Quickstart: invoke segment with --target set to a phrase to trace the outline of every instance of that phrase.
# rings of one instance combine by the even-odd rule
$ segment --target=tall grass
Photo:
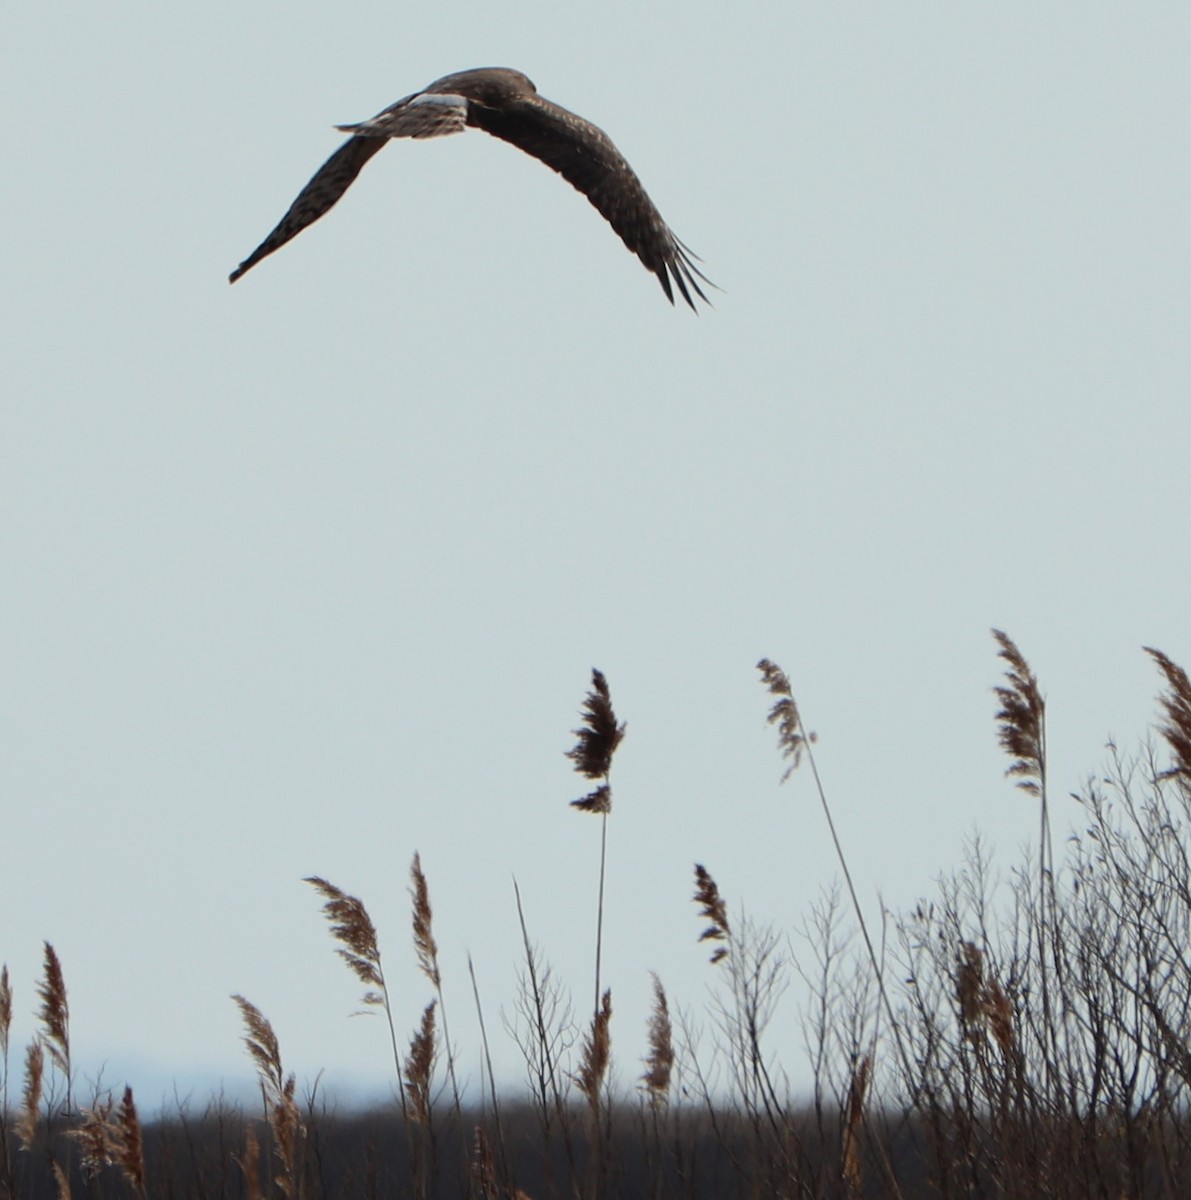
[[[790,679],[769,659],[759,665],[788,778],[805,760],[844,885],[826,889],[798,931],[780,931],[738,909],[702,863],[694,868],[692,941],[706,946],[711,990],[703,1006],[675,1005],[657,975],[646,1029],[613,1037],[612,989],[603,974],[604,905],[613,756],[624,735],[605,676],[594,671],[570,759],[594,788],[574,805],[601,818],[593,1011],[576,1019],[567,989],[532,938],[520,891],[513,887],[523,953],[517,996],[503,1023],[524,1060],[525,1085],[499,1088],[492,1074],[484,996],[468,961],[487,1086],[468,1094],[450,1029],[429,885],[419,854],[410,866],[412,952],[429,994],[395,997],[386,979],[376,925],[362,900],[312,875],[337,954],[364,989],[363,1004],[384,1014],[396,1098],[393,1108],[346,1119],[316,1103],[317,1085],[301,1103],[272,1025],[256,1005],[235,996],[261,1095],[259,1114],[210,1105],[197,1120],[186,1110],[142,1127],[131,1089],[77,1099],[65,975],[52,945],[45,943],[35,1036],[25,1051],[20,1096],[9,1097],[13,992],[6,967],[0,970],[0,1055],[2,1062],[0,1200],[162,1196],[171,1200],[369,1200],[408,1195],[509,1200],[694,1197],[1181,1197],[1191,1191],[1191,680],[1159,650],[1147,650],[1162,678],[1156,739],[1129,756],[1110,745],[1108,764],[1077,793],[1080,825],[1056,850],[1048,792],[1045,701],[1025,655],[1006,633],[992,631],[1002,669],[993,724],[1013,781],[1037,808],[1037,841],[1000,876],[980,839],[913,909],[891,917],[879,940],[869,925]],[[797,982],[806,1060],[784,1063],[772,1050],[772,1028]],[[616,1083],[614,1045],[636,1061],[627,1086]]]

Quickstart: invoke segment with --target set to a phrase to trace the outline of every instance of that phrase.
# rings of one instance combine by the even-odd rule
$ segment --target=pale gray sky
[[[519,942],[510,879],[520,880],[532,932],[584,1010],[589,998],[599,823],[567,809],[581,787],[564,757],[593,664],[606,672],[629,735],[616,762],[605,961],[622,1079],[642,1053],[651,968],[679,1003],[701,1008],[710,974],[690,896],[692,862],[705,861],[733,905],[792,928],[836,871],[808,777],[777,788],[780,768],[753,663],[768,654],[791,673],[861,891],[899,905],[927,893],[978,825],[1009,863],[1036,828],[1032,806],[1005,781],[994,732],[995,624],[1015,636],[1046,687],[1058,827],[1075,818],[1062,798],[1100,765],[1109,733],[1128,744],[1148,727],[1160,681],[1139,648],[1152,643],[1191,667],[1188,547],[1191,13],[1184,4],[935,6],[604,3],[596,15],[551,4],[430,6],[287,3],[6,7],[0,22],[3,173],[0,770],[4,808],[0,954],[14,973],[21,1045],[29,1035],[43,937],[58,947],[70,989],[76,1057],[151,1100],[164,1081],[248,1080],[231,992],[243,992],[272,1019],[290,1065],[344,1090],[384,1085],[381,1025],[348,1018],[357,997],[301,876],[318,872],[365,899],[378,923],[406,1029],[429,997],[409,950],[406,870],[416,848],[429,876],[454,1034],[471,1077],[479,1063],[465,962],[471,951],[504,1070],[518,1068],[498,1016],[513,1005]],[[545,95],[605,127],[722,292],[700,317],[674,309],[588,204],[539,163],[481,134],[387,147],[333,212],[231,289],[225,276],[263,237],[352,122],[445,73],[484,64],[522,68]],[[800,1070],[792,1007],[786,1065]]]

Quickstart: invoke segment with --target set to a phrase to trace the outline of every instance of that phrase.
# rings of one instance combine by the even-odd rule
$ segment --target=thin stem
[[[598,891],[597,923],[595,967],[595,986],[593,1008],[593,1014],[598,1016],[600,1009],[601,985],[602,936],[604,909],[604,898],[606,867],[607,825],[608,815],[606,811],[602,816],[600,865]]]

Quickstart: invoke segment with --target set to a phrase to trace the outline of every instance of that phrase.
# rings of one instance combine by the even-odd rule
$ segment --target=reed
[[[582,724],[574,733],[576,741],[572,749],[566,752],[578,774],[599,784],[594,790],[570,804],[579,811],[600,815],[601,821],[601,837],[597,911],[593,1021],[598,1021],[600,1008],[604,905],[607,853],[607,819],[612,810],[612,795],[610,773],[614,754],[625,736],[626,725],[618,722],[612,703],[609,686],[602,672],[593,668],[591,689],[586,696],[581,710]]]
[[[36,988],[41,1004],[38,1015],[42,1025],[42,1042],[54,1066],[65,1081],[66,1093],[65,1105],[68,1113],[72,1106],[72,1081],[68,997],[61,965],[53,946],[46,940],[44,947],[42,980]]]
[[[46,941],[20,1098],[0,1111],[0,1200],[150,1200],[388,1200],[392,1196],[570,1200],[636,1195],[654,1200],[789,1197],[812,1200],[1029,1197],[1179,1200],[1191,1191],[1191,679],[1171,658],[1147,648],[1161,678],[1155,741],[1132,758],[1110,745],[1108,764],[1076,794],[1078,825],[1064,838],[1051,831],[1045,700],[1031,665],[1008,633],[993,631],[1002,678],[992,727],[1019,792],[1038,805],[1037,839],[1008,870],[997,870],[979,839],[918,903],[869,936],[790,680],[770,659],[759,664],[787,781],[802,763],[811,769],[851,901],[833,884],[793,938],[733,907],[702,862],[693,867],[699,943],[714,968],[704,1022],[651,975],[652,1004],[627,1085],[619,1086],[612,1034],[612,990],[600,980],[605,844],[596,930],[598,1001],[589,1019],[574,1020],[567,991],[531,940],[519,887],[513,886],[524,954],[514,1014],[504,1019],[526,1062],[529,1104],[498,1089],[474,964],[467,958],[483,1049],[478,1110],[446,1026],[446,969],[423,862],[415,852],[409,874],[414,965],[434,991],[400,1053],[376,928],[361,900],[312,875],[339,958],[364,988],[364,1007],[386,1010],[403,1111],[404,1153],[390,1113],[343,1117],[315,1104],[316,1084],[302,1110],[275,1031],[261,1010],[237,994],[244,1043],[260,1085],[264,1120],[219,1107],[208,1121],[142,1121],[132,1091],[96,1091],[89,1105],[74,1106],[70,1009],[60,960]],[[623,736],[604,677],[595,671],[571,759],[593,786],[576,806],[607,821],[612,757]],[[814,1089],[804,1100],[797,1075],[773,1050],[772,1029],[792,1024],[785,988],[798,976],[808,985],[801,1013]],[[6,1102],[14,989],[6,966],[0,969],[0,1045]]]
[[[324,898],[323,912],[329,924],[332,937],[340,944],[335,951],[352,973],[366,987],[360,1001],[368,1008],[380,1008],[385,1015],[403,1119],[407,1124],[409,1119],[406,1084],[403,1072],[390,993],[386,980],[375,926],[363,902],[320,876],[310,876],[303,880]]]
[[[288,1200],[300,1200],[302,1188],[299,1153],[300,1140],[304,1133],[300,1114],[295,1098],[296,1082],[294,1074],[286,1074],[283,1067],[278,1039],[270,1023],[256,1006],[239,994],[231,997],[239,1009],[245,1028],[244,1045],[256,1068],[277,1160],[277,1169],[273,1181],[279,1192]]]

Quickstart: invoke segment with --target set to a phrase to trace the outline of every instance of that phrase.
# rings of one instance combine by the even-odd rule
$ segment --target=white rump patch
[[[422,93],[415,96],[405,103],[381,113],[368,121],[355,125],[337,127],[344,131],[371,136],[404,137],[422,139],[450,135],[462,132],[466,129],[467,101],[465,97],[455,94]]]

